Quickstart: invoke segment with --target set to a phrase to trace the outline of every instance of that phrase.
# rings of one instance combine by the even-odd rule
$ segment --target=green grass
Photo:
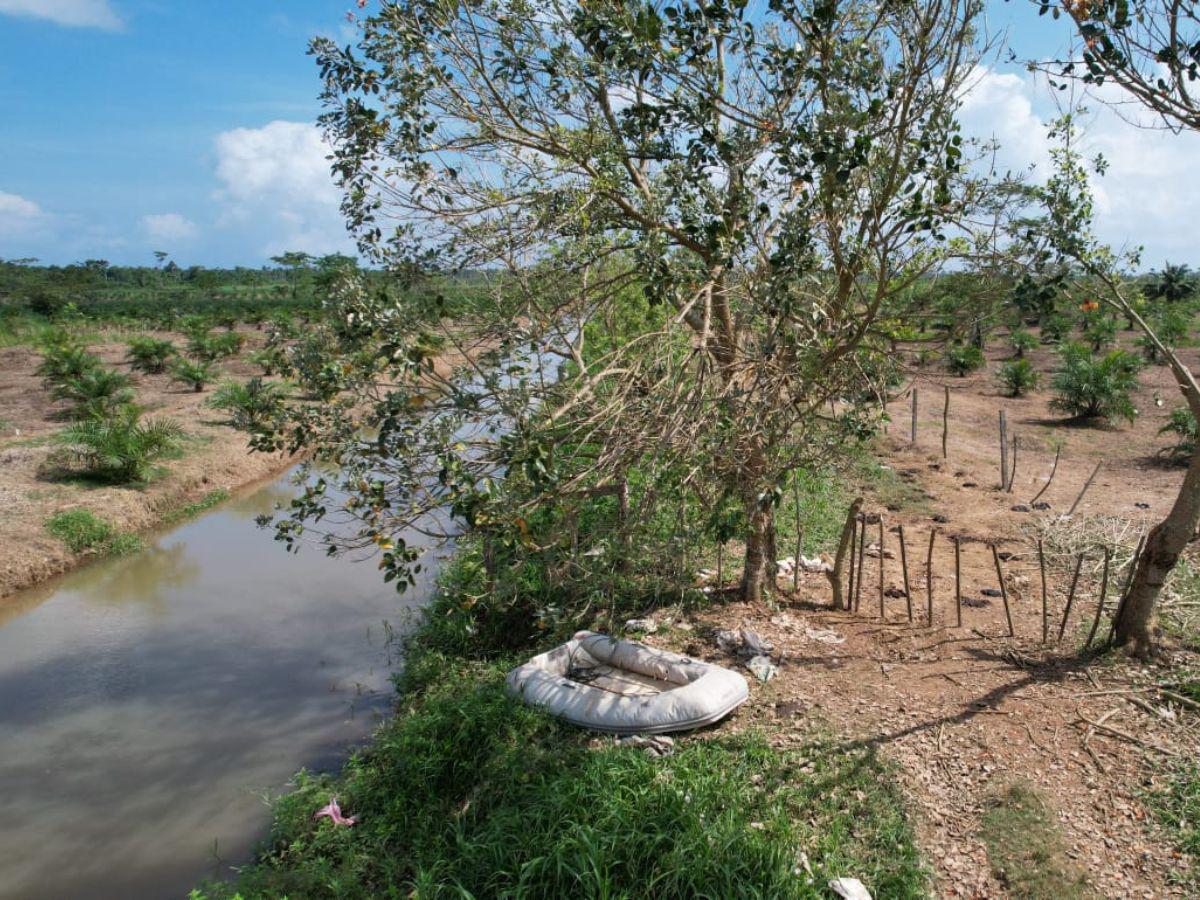
[[[47,531],[61,540],[74,553],[93,551],[102,556],[123,555],[141,550],[142,544],[138,535],[118,531],[109,523],[87,510],[77,509],[59,512],[50,517],[46,522]]]
[[[994,873],[1008,888],[1007,896],[1019,900],[1069,900],[1093,896],[1081,872],[1066,858],[1062,838],[1051,810],[1037,791],[1029,785],[1018,782],[1009,785],[993,798],[982,822],[981,835]]]
[[[1200,763],[1189,761],[1176,768],[1169,775],[1164,786],[1148,794],[1147,801],[1173,845],[1190,856],[1192,861],[1184,879],[1191,887],[1200,884],[1200,871],[1195,862],[1200,859]],[[1176,692],[1183,693],[1179,688],[1175,688]],[[1193,680],[1192,687],[1198,686]]]
[[[217,489],[210,492],[198,501],[171,509],[163,518],[163,524],[170,525],[191,519],[230,498],[229,492],[224,489]]]
[[[657,760],[605,737],[571,727],[506,696],[504,673],[534,648],[498,650],[481,628],[465,644],[457,620],[488,605],[462,602],[475,580],[460,557],[449,569],[424,625],[409,644],[398,712],[336,776],[299,774],[293,792],[277,801],[274,830],[256,862],[230,883],[205,885],[192,898],[317,898],[420,897],[424,898],[705,897],[815,898],[828,896],[827,880],[840,876],[859,877],[878,898],[927,897],[929,885],[892,771],[871,748],[842,744],[814,731],[791,748],[773,748],[759,733],[734,734],[728,724],[700,734],[678,737],[675,755]],[[359,822],[354,827],[337,827],[312,815],[333,797]]]
[[[657,760],[604,739],[602,747],[589,748],[590,735],[565,726],[506,697],[502,684],[503,665],[466,669],[444,658],[432,664],[446,669],[397,719],[383,727],[368,750],[353,758],[339,779],[299,775],[296,790],[281,801],[268,854],[231,885],[208,887],[196,897],[544,897],[825,897],[828,878],[853,873],[882,898],[925,897],[926,880],[897,791],[871,751],[845,751],[818,744],[791,751],[774,750],[756,736],[685,739],[673,757]],[[333,796],[361,822],[341,829],[311,816]],[[801,866],[805,854],[814,873],[810,882]]]

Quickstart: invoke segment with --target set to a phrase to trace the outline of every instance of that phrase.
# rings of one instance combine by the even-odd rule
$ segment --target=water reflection
[[[428,578],[403,598],[381,583],[375,567],[326,558],[317,547],[289,556],[252,518],[291,496],[289,483],[281,480],[162,537],[141,554],[92,566],[0,605],[0,796],[5,797],[6,827],[0,831],[0,897],[112,897],[184,895],[197,878],[228,874],[230,865],[243,862],[270,822],[262,792],[278,792],[296,768],[331,766],[388,711],[393,645],[388,642],[389,625],[398,627],[428,591]]]

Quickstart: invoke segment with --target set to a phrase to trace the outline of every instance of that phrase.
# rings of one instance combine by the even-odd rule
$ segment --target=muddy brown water
[[[395,633],[404,629],[430,592],[432,571],[403,597],[383,583],[375,565],[328,558],[315,546],[290,555],[253,521],[293,491],[286,477],[233,499],[202,517],[149,540],[143,553],[90,565],[52,583],[0,601],[0,790],[4,818],[0,828],[0,898],[127,898],[182,897],[200,879],[230,876],[231,867],[246,862],[269,831],[270,815],[264,796],[281,793],[296,769],[334,769],[389,711],[396,657]]]

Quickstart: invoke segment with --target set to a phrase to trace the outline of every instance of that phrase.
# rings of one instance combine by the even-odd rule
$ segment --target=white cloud
[[[1084,102],[1090,113],[1083,121],[1082,150],[1088,158],[1102,153],[1110,165],[1105,176],[1091,178],[1097,206],[1096,229],[1103,240],[1117,248],[1144,246],[1143,267],[1160,267],[1166,259],[1191,263],[1200,262],[1193,224],[1200,211],[1200,179],[1193,178],[1194,162],[1200,155],[1200,134],[1191,131],[1178,135],[1159,129],[1149,129],[1127,121],[1136,110],[1126,105],[1118,111],[1105,104],[1123,101],[1119,88],[1112,87]],[[1034,178],[1044,178],[1049,166],[1050,143],[1045,131],[1057,113],[1050,90],[1032,75],[982,70],[976,82],[965,95],[960,117],[966,135],[987,139],[994,137],[1003,145],[997,156],[998,168],[1016,171],[1035,164]]]
[[[15,194],[0,191],[0,236],[13,237],[22,237],[40,229],[48,220],[46,213],[34,202]]]
[[[106,30],[120,30],[124,23],[108,0],[0,0],[0,13],[22,17],[45,19],[63,26],[100,28]]]
[[[216,198],[224,207],[219,224],[228,227],[252,227],[261,234],[264,255],[274,255],[286,250],[301,250],[312,253],[353,252],[340,211],[341,194],[330,173],[329,150],[317,128],[312,124],[276,120],[258,129],[239,128],[220,134],[216,140],[217,165],[216,174],[222,186]]]
[[[144,232],[151,240],[163,242],[176,241],[186,241],[196,236],[198,229],[194,223],[178,213],[150,214],[142,217],[140,223]]]

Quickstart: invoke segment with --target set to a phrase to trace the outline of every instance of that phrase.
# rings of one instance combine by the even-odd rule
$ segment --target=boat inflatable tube
[[[723,667],[594,632],[580,631],[570,641],[534,658],[507,674],[508,691],[530,705],[541,707],[576,726],[616,734],[650,734],[691,730],[717,722],[748,698],[747,681],[739,674]]]

